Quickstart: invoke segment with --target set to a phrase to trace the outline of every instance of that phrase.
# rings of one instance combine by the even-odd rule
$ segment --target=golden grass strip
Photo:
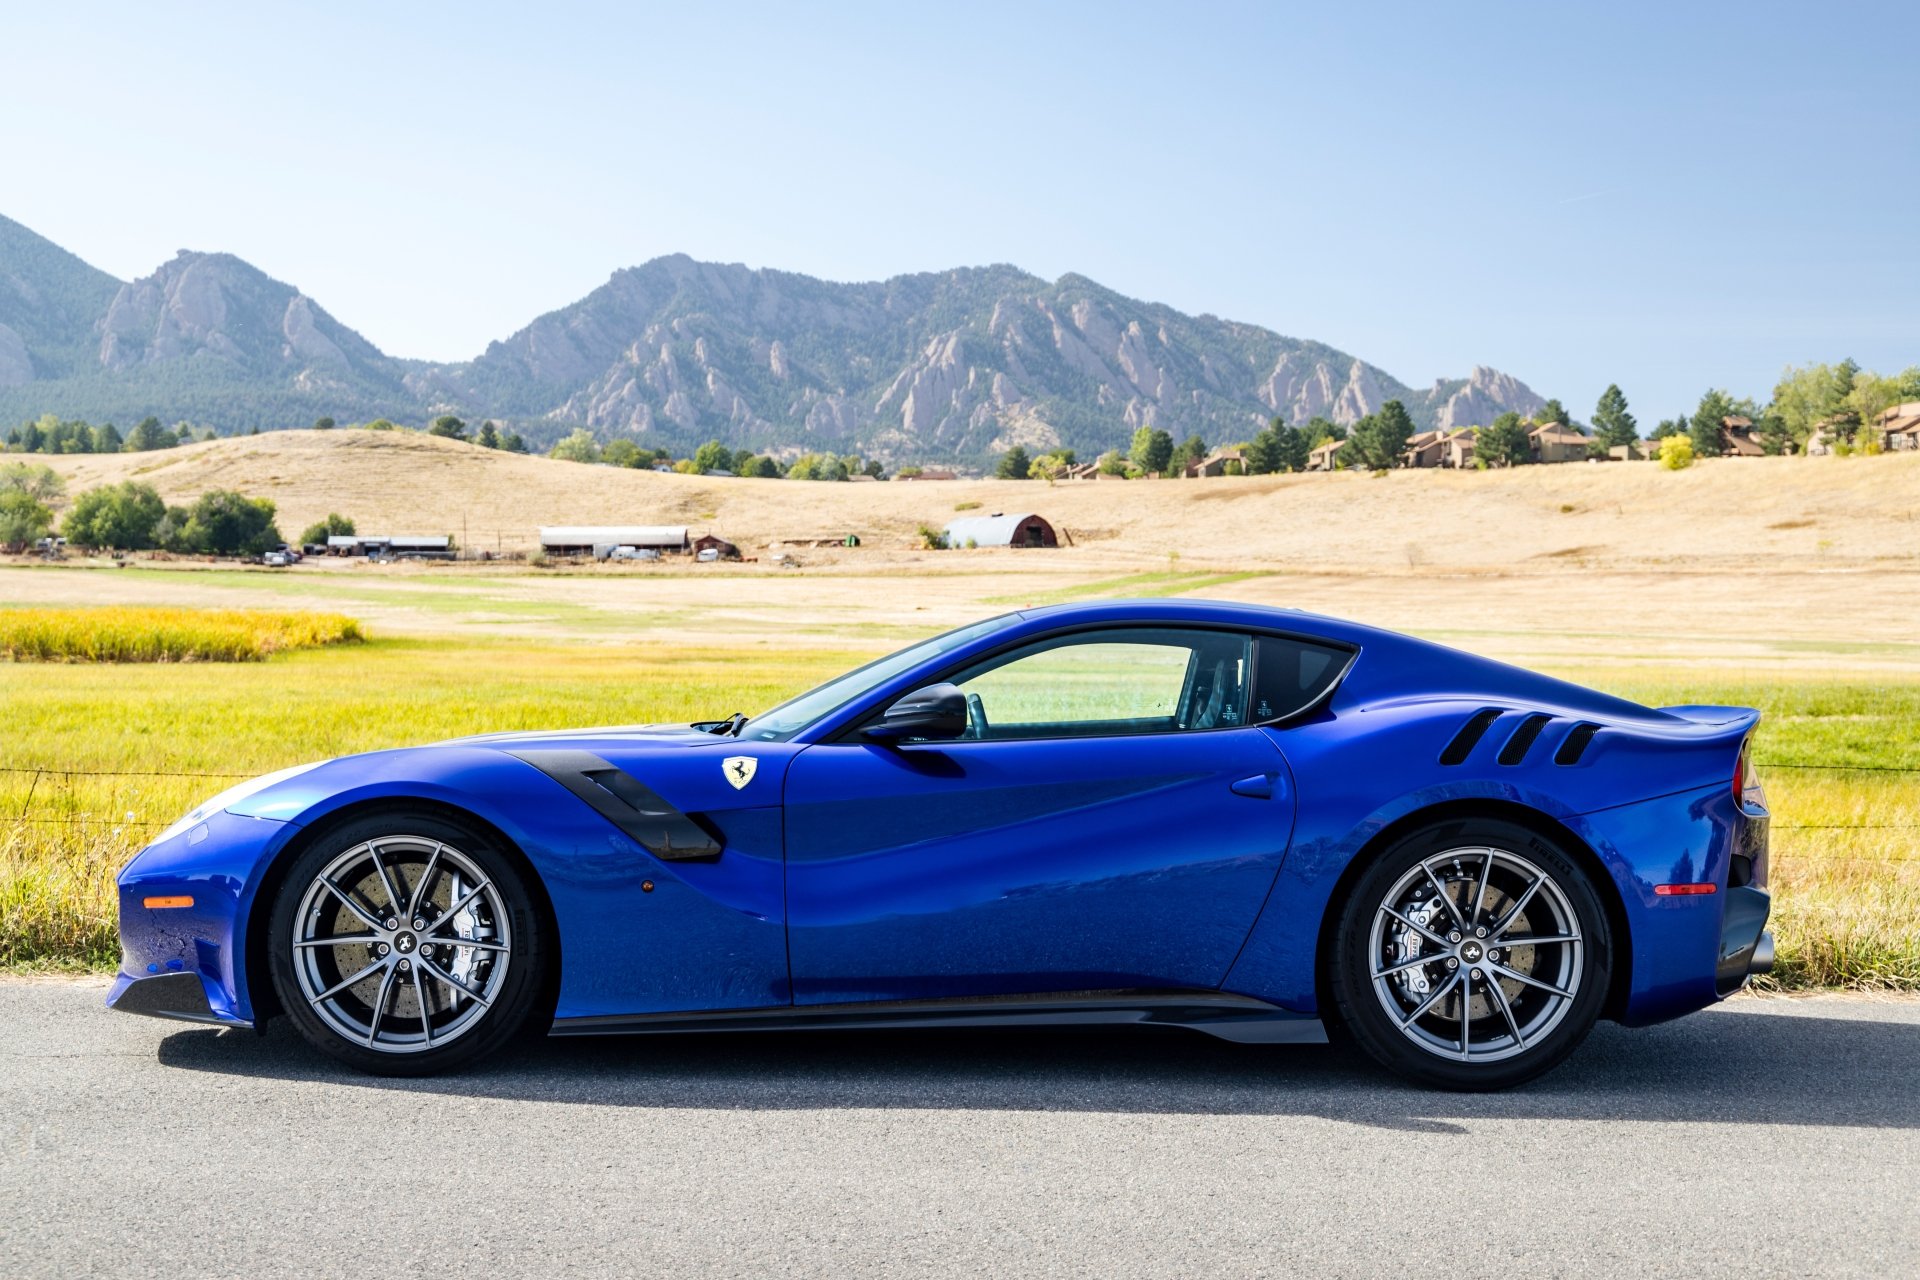
[[[91,663],[240,662],[261,661],[276,652],[358,642],[365,638],[357,621],[332,613],[250,610],[213,610],[105,606],[104,607],[0,609],[0,656],[13,661]]]

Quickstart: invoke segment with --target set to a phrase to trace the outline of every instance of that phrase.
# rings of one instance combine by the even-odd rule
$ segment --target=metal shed
[[[687,526],[637,526],[569,526],[541,527],[539,533],[541,550],[550,555],[607,557],[617,546],[685,554],[690,548]]]
[[[1055,547],[1059,545],[1056,532],[1049,522],[1036,514],[1027,513],[1019,514],[994,513],[983,517],[971,517],[954,520],[946,526],[945,535],[948,546],[958,548],[971,544],[978,547]]]

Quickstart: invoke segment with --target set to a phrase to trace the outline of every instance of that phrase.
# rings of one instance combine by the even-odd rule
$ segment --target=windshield
[[[738,736],[748,740],[782,741],[903,672],[1012,623],[1019,615],[1007,614],[939,635],[922,643],[878,659],[781,704],[747,722]]]

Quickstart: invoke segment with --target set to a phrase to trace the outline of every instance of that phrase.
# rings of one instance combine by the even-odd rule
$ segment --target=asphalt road
[[[264,1038],[105,1013],[97,982],[0,981],[0,1276],[399,1276],[876,1274],[1581,1276],[1920,1274],[1920,1001],[1747,1000],[1656,1029],[1599,1028],[1572,1062],[1532,1088],[1491,1097],[1429,1094],[1392,1081],[1337,1048],[1245,1048],[1178,1033],[775,1034],[539,1043],[458,1078],[400,1083],[349,1075],[310,1052],[281,1024]]]

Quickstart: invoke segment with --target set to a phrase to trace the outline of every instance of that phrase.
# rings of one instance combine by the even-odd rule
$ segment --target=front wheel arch
[[[1445,802],[1417,809],[1391,822],[1367,840],[1340,874],[1322,916],[1315,946],[1315,996],[1321,1017],[1331,1025],[1338,1017],[1330,986],[1337,923],[1355,884],[1379,853],[1413,830],[1444,821],[1477,818],[1499,819],[1520,825],[1557,844],[1582,864],[1595,886],[1613,938],[1608,991],[1600,1013],[1603,1018],[1617,1018],[1624,1009],[1631,990],[1632,937],[1625,907],[1615,880],[1589,844],[1562,823],[1539,810],[1514,802],[1488,798]]]
[[[343,826],[365,818],[387,814],[424,815],[469,828],[491,840],[514,864],[532,895],[532,906],[550,943],[538,995],[528,1026],[550,1025],[558,998],[562,949],[558,922],[544,882],[518,843],[485,818],[459,806],[426,798],[388,796],[354,802],[328,813],[300,831],[274,856],[255,891],[249,914],[245,944],[246,970],[256,1029],[264,1031],[268,1019],[283,1012],[270,977],[268,946],[273,907],[289,869],[309,847]]]

